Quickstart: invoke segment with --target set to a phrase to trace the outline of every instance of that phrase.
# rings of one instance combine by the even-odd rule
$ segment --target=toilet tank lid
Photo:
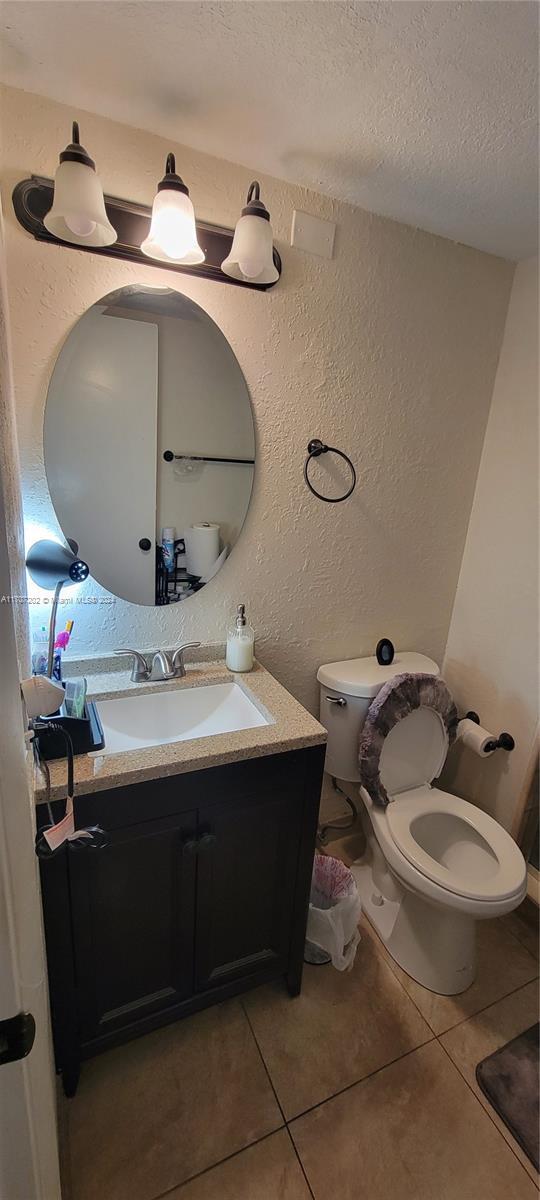
[[[396,652],[393,661],[390,665],[380,665],[375,656],[347,660],[321,665],[317,674],[318,683],[331,689],[352,697],[374,698],[384,683],[396,675],[404,673],[423,673],[439,676],[439,668],[435,662],[423,654],[412,652]]]

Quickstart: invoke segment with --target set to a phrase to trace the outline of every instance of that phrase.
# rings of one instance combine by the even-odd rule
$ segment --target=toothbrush
[[[64,650],[67,648],[74,623],[73,619],[66,622],[66,629],[58,634],[55,641],[55,649],[58,648]]]

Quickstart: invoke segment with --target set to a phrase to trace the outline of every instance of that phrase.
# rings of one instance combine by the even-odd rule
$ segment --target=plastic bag
[[[357,926],[361,913],[361,904],[354,878],[350,870],[338,859],[324,855],[315,855],[306,936],[307,940],[330,954],[333,966],[342,971],[352,968],[360,938]]]

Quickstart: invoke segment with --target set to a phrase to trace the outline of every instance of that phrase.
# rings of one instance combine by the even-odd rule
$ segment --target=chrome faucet
[[[169,680],[175,677],[175,671],[171,657],[167,651],[159,650],[154,654],[150,670],[149,677],[151,681],[165,680]]]
[[[145,656],[136,650],[129,648],[121,648],[115,651],[118,656],[132,656],[133,662],[130,678],[132,682],[151,682],[185,677],[186,671],[184,660],[184,653],[187,649],[199,647],[201,642],[191,642],[178,647],[171,656],[167,651],[160,650],[155,653],[150,666]]]

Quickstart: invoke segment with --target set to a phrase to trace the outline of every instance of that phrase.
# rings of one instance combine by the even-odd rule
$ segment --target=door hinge
[[[36,1027],[34,1018],[31,1013],[21,1012],[15,1016],[0,1022],[0,1065],[19,1060],[27,1056],[30,1052],[34,1044]]]

